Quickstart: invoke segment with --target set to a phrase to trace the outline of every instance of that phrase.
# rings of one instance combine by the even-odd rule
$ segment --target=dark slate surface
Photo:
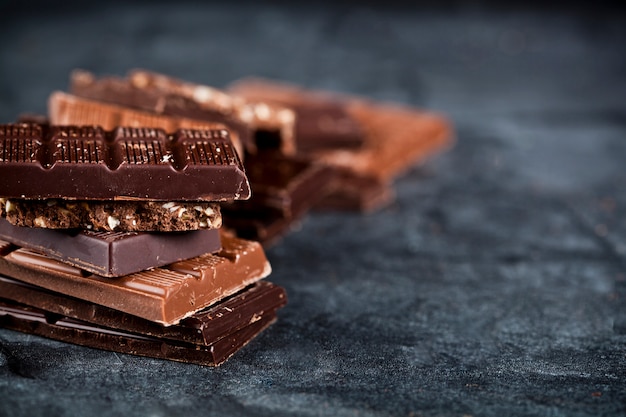
[[[459,143],[454,150],[411,171],[397,182],[398,198],[392,206],[371,215],[331,213],[311,215],[298,230],[268,252],[274,268],[271,280],[287,288],[290,300],[276,324],[220,368],[213,369],[92,350],[0,329],[0,416],[148,415],[153,416],[228,415],[428,416],[445,415],[497,416],[506,415],[594,416],[626,414],[626,53],[626,19],[617,12],[592,13],[581,8],[540,10],[527,7],[505,10],[466,5],[426,10],[364,6],[273,5],[115,4],[61,9],[0,8],[0,121],[9,122],[22,112],[43,112],[49,92],[66,87],[69,70],[77,67],[120,75],[133,67],[144,67],[219,87],[243,75],[259,75],[430,108],[448,114],[455,123]]]

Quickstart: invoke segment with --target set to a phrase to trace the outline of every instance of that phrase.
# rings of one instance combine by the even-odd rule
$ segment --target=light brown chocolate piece
[[[216,229],[222,226],[222,220],[219,203],[195,202],[117,201],[64,200],[60,199],[39,200],[11,199],[0,198],[0,217],[4,217],[13,225],[20,226],[59,229],[81,228],[90,230],[124,232],[152,231],[167,232],[207,229]]]
[[[208,254],[162,267],[117,278],[108,278],[92,274],[34,252],[0,241],[0,274],[46,289],[91,302],[166,325],[174,324],[265,277],[272,271],[260,243],[222,236],[222,250],[216,254]]]

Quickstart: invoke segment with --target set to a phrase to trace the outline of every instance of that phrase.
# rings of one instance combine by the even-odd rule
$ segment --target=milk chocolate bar
[[[27,124],[0,125],[0,196],[10,198],[48,199],[55,198],[94,200],[131,200],[136,199],[170,201],[219,201],[250,198],[250,188],[241,162],[229,139],[228,130],[180,130],[170,135],[159,129],[121,127],[111,131],[105,131],[98,127],[88,126],[51,126]]]
[[[259,243],[222,235],[222,250],[215,254],[205,254],[194,258],[173,263],[169,265],[116,278],[108,278],[93,274],[33,251],[16,247],[6,242],[0,242],[0,273],[17,280],[88,301],[166,325],[172,325],[261,279],[269,275],[271,268]]]
[[[98,101],[86,99],[58,91],[51,94],[48,101],[48,110],[50,123],[56,125],[96,125],[106,130],[113,130],[119,126],[146,127],[162,129],[167,132],[174,132],[180,129],[211,130],[228,129],[227,125],[212,121],[204,121],[174,116],[169,116]],[[244,149],[240,139],[236,132],[231,132],[230,138],[240,158],[244,156]]]
[[[354,100],[350,105],[350,112],[366,130],[366,141],[361,149],[345,150],[338,149],[317,151],[313,155],[324,163],[347,170],[356,176],[371,177],[384,182],[391,182],[410,167],[447,148],[452,145],[452,134],[450,125],[444,118],[436,114],[400,106],[387,104],[376,104],[371,102]]]
[[[263,315],[259,320],[207,345],[198,345],[130,333],[119,330],[112,330],[81,321],[59,317],[53,314],[26,306],[7,301],[0,300],[0,327],[93,348],[148,357],[170,360],[207,366],[216,366],[222,363],[245,345],[277,319],[273,313]]]
[[[134,232],[165,232],[190,231],[204,229],[216,229],[221,227],[222,221],[219,203],[198,202],[124,201],[72,200],[55,199],[36,200],[0,198],[0,216],[6,218],[11,224],[19,226],[54,229],[63,229],[82,228],[99,231]]]
[[[229,86],[229,92],[249,100],[263,101],[280,104],[293,109],[296,115],[295,134],[298,152],[307,152],[319,149],[334,148],[350,148],[362,146],[365,140],[365,133],[358,120],[354,119],[350,113],[346,104],[332,95],[316,93],[285,83],[278,83],[260,79],[251,78],[241,80]]]
[[[102,232],[87,230],[52,230],[15,226],[0,217],[0,239],[44,254],[53,259],[64,262],[95,274],[109,277],[126,275],[169,264],[174,262],[199,256],[206,253],[215,253],[221,249],[220,231],[216,229],[175,233]]]
[[[200,345],[209,345],[233,332],[257,321],[269,314],[273,314],[288,302],[284,289],[269,282],[260,281],[234,295],[183,320],[177,325],[165,326],[122,312],[50,291],[0,275],[0,298],[30,306],[59,316],[82,321],[110,329]]]
[[[190,100],[195,106],[212,111],[218,111],[236,118],[245,124],[251,130],[252,140],[246,143],[246,150],[254,155],[259,149],[273,149],[278,150],[285,155],[293,155],[296,151],[296,147],[294,135],[295,123],[295,114],[291,109],[271,102],[259,101],[246,101],[209,86],[187,82],[166,75],[139,69],[130,71],[128,78],[134,87],[143,91],[147,94],[161,95],[165,97],[178,97],[182,100]],[[100,89],[107,89],[107,77],[95,82],[92,75],[91,85],[99,84]],[[179,113],[187,117],[194,116],[188,111]],[[76,91],[87,88],[77,86]],[[76,80],[75,84],[86,84]],[[91,95],[96,98],[99,96]]]

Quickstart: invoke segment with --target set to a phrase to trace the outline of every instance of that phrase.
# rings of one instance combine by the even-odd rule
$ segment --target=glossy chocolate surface
[[[16,245],[43,253],[52,259],[64,262],[92,273],[109,277],[126,275],[209,253],[214,253],[221,249],[220,233],[218,229],[183,232],[156,233],[140,232],[101,232],[86,230],[56,230],[15,226],[0,217],[0,239]]]
[[[249,198],[250,191],[243,167],[226,130],[196,130],[184,129],[168,135],[162,129],[120,127],[109,132],[93,126],[51,126],[32,124],[0,124],[0,197],[44,199],[48,198],[91,199],[126,199],[216,201]]]

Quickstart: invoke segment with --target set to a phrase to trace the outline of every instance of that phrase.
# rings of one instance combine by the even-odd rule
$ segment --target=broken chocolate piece
[[[230,141],[226,130],[181,130],[168,135],[162,129],[121,127],[111,131],[105,131],[98,127],[88,126],[46,126],[31,124],[0,125],[0,196],[8,198],[46,199],[55,198],[93,200],[131,200],[136,199],[170,201],[220,201],[249,198],[250,190],[242,164]]]
[[[154,113],[83,98],[57,91],[51,94],[48,101],[48,110],[51,124],[58,125],[92,125],[99,126],[105,130],[112,130],[119,126],[145,127],[162,129],[167,132],[172,132],[182,129],[211,130],[228,129],[226,125],[215,122],[197,120]],[[230,138],[240,158],[244,156],[244,150],[238,135],[231,131]]]
[[[166,325],[174,324],[269,275],[271,268],[259,243],[222,235],[222,250],[215,254],[207,254],[150,270],[115,278],[110,278],[94,275],[41,254],[0,241],[0,273],[24,282],[131,314]]]
[[[102,232],[86,230],[50,230],[38,228],[21,227],[12,225],[6,220],[0,218],[0,239],[47,255],[52,259],[64,262],[95,274],[109,277],[126,275],[161,266],[209,253],[215,253],[221,249],[220,233],[218,229],[173,233]]]
[[[225,110],[223,106],[210,106],[206,104],[211,101],[198,101],[196,95],[182,95],[173,93],[168,90],[155,88],[161,84],[152,85],[139,82],[137,76],[129,80],[112,76],[97,78],[91,73],[83,70],[77,70],[72,73],[70,81],[70,91],[73,95],[84,98],[145,111],[159,115],[171,116],[194,120],[224,124],[236,139],[246,146],[251,140],[251,133],[250,128],[230,111]],[[226,94],[222,93],[217,99],[223,104]],[[213,97],[217,97],[217,90],[212,89]]]
[[[335,148],[349,148],[360,147],[365,141],[364,131],[359,123],[349,112],[346,103],[328,94],[315,93],[292,85],[254,78],[240,80],[230,86],[229,91],[250,101],[262,101],[279,104],[293,109],[296,115],[295,134],[298,152],[307,152],[320,149]]]
[[[246,142],[246,150],[253,155],[260,149],[275,149],[286,155],[293,155],[296,150],[294,135],[295,114],[291,109],[270,102],[258,101],[247,101],[230,95],[213,87],[192,83],[162,74],[139,69],[135,69],[130,72],[128,77],[133,87],[142,91],[148,95],[162,96],[166,101],[178,96],[180,100],[194,103],[186,109],[175,113],[185,117],[196,117],[203,118],[201,114],[189,111],[193,106],[212,112],[219,112],[237,119],[251,130],[251,139]],[[106,90],[108,77],[97,81],[92,75],[91,86],[98,85],[101,90]],[[106,94],[91,94],[91,98],[103,98]],[[116,99],[117,103],[124,104],[123,99]],[[78,92],[81,88],[77,88],[73,90]]]

